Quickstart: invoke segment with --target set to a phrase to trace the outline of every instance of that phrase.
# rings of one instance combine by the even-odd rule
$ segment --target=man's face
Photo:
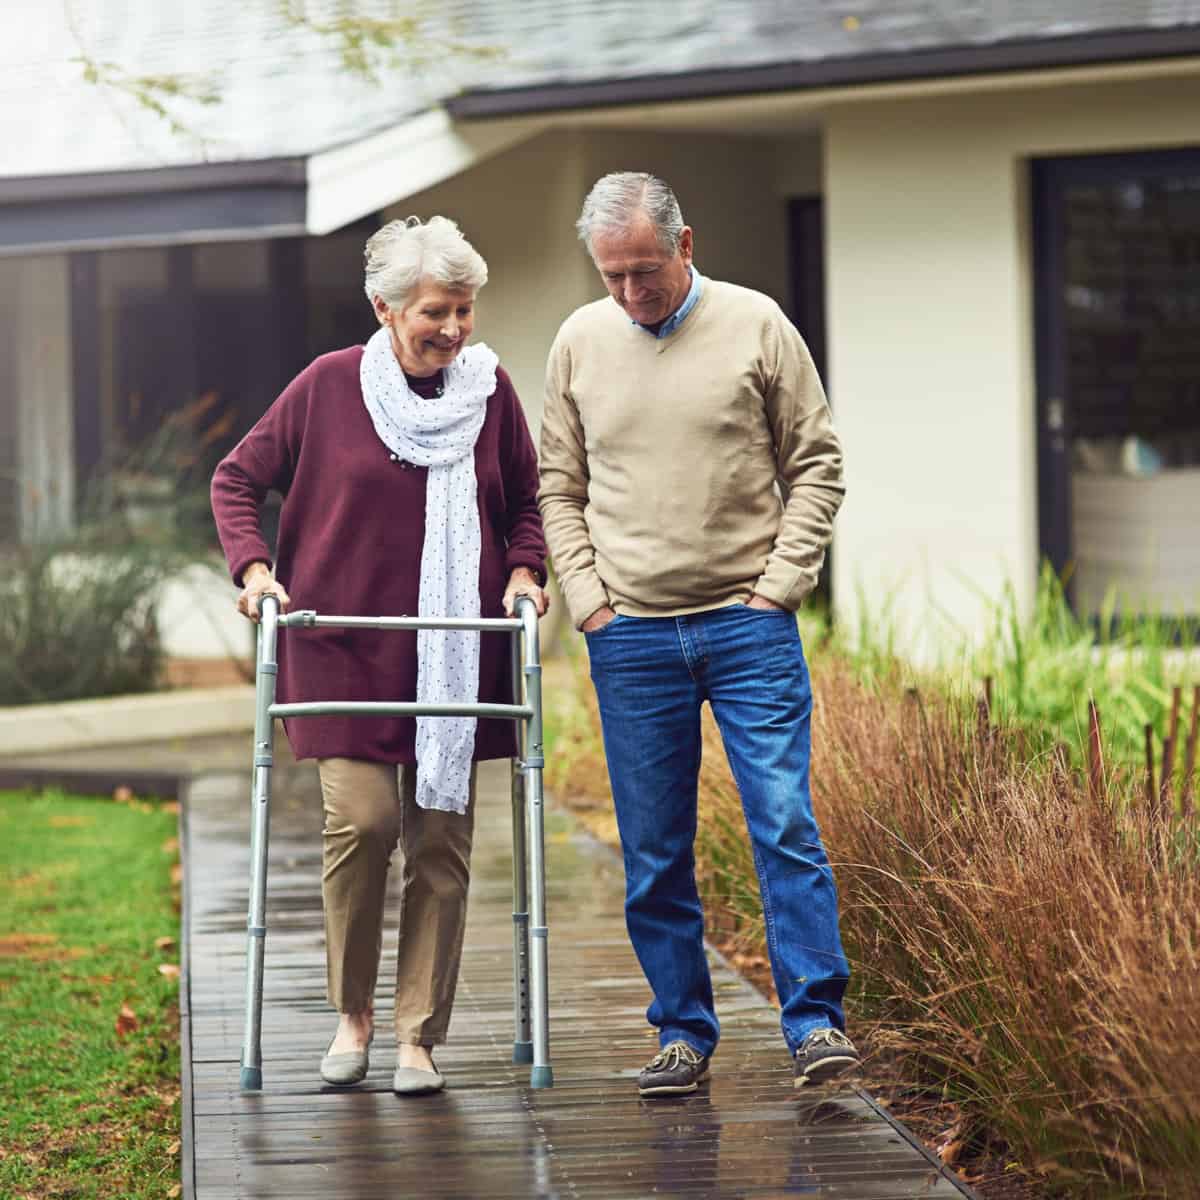
[[[667,319],[684,301],[690,288],[689,268],[692,260],[692,229],[684,226],[678,250],[671,256],[660,247],[652,222],[643,214],[639,214],[631,225],[623,229],[598,231],[592,238],[592,256],[611,296],[633,320],[645,325],[656,325]]]

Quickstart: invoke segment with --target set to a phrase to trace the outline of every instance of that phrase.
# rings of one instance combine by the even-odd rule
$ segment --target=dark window
[[[1200,511],[1200,243],[1200,151],[1045,161],[1035,165],[1037,209],[1040,510],[1043,552],[1071,579],[1074,597],[1083,611],[1096,612],[1109,594],[1126,610],[1200,612],[1200,541],[1194,535],[1195,514]]]

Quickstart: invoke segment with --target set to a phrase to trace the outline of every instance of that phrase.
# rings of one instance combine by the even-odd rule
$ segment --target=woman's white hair
[[[477,292],[488,280],[487,263],[465,238],[454,221],[442,216],[434,216],[423,222],[415,215],[402,220],[393,220],[371,235],[365,246],[365,291],[372,304],[377,296],[393,308],[402,309],[421,281],[425,278],[449,289]]]
[[[593,254],[593,237],[597,232],[626,230],[642,212],[651,220],[662,249],[673,256],[678,250],[684,223],[678,202],[669,184],[651,174],[642,172],[617,172],[605,175],[595,183],[585,199],[576,227],[589,252]]]

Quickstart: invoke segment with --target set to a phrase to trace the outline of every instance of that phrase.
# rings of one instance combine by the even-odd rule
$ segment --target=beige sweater
[[[843,493],[841,453],[821,384],[803,340],[775,303],[759,292],[707,279],[700,300],[678,330],[660,341],[634,325],[609,297],[582,307],[565,320],[549,353],[542,432],[539,500],[552,560],[576,626],[606,603],[622,615],[667,617],[745,601],[753,592],[795,610],[815,585]]]

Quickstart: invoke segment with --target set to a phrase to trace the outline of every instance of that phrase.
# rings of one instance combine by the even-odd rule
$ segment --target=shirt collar
[[[635,321],[631,322],[658,339],[665,338],[677,330],[699,301],[703,288],[704,278],[694,266],[689,268],[691,283],[689,291],[683,302],[675,312],[663,321],[657,332]]]

